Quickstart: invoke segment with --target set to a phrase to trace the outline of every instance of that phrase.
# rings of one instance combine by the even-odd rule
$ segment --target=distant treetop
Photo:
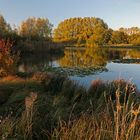
[[[19,34],[22,38],[23,37],[30,39],[44,39],[46,40],[51,37],[52,29],[53,25],[51,24],[47,18],[41,18],[29,17],[29,18],[22,22],[19,29]]]
[[[125,28],[122,27],[118,30],[121,31],[129,35],[137,34],[140,33],[140,28],[137,27]]]
[[[59,23],[58,27],[54,30],[54,41],[59,42],[66,42],[77,43],[81,44],[82,43],[86,43],[88,41],[92,40],[92,41],[97,43],[100,44],[106,43],[108,39],[108,37],[106,37],[108,34],[108,26],[102,19],[93,17],[86,17],[82,18],[80,17],[76,17],[78,18],[73,18],[67,19]]]

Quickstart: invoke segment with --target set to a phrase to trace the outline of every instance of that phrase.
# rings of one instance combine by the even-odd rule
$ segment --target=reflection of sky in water
[[[92,81],[92,80],[97,79],[101,79],[107,81],[105,80],[109,80],[120,79],[118,78],[123,79],[130,80],[136,84],[137,84],[137,85],[140,90],[140,64],[129,64],[113,63],[108,63],[106,67],[109,71],[107,72],[98,73],[94,75],[91,75],[83,77],[72,77],[70,78],[79,82],[79,83],[87,87],[89,86]]]

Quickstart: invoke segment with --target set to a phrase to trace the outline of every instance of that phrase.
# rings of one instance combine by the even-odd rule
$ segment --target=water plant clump
[[[43,70],[45,71],[52,72],[59,74],[62,74],[68,76],[74,76],[83,77],[85,76],[94,74],[103,72],[103,71],[107,72],[108,71],[107,68],[98,66],[94,67],[47,67]]]

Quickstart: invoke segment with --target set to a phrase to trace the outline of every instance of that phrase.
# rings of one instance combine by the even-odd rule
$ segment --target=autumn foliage
[[[102,19],[93,17],[89,18],[91,17],[80,18],[81,17],[77,18],[73,18],[67,19],[60,23],[56,29],[54,31],[54,41],[59,42],[68,42],[82,44],[86,44],[84,43],[88,42],[92,40],[95,43],[99,44],[103,44],[108,42],[109,34],[108,30],[108,26]]]
[[[19,53],[14,54],[12,51],[13,45],[13,41],[1,39],[0,42],[0,77],[5,77],[3,76],[11,75],[15,74],[18,60],[19,60]]]

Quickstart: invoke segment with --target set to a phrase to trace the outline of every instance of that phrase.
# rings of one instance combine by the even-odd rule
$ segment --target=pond
[[[138,49],[123,49],[109,48],[111,49],[95,47],[96,48],[90,48],[86,49],[76,48],[72,47],[74,48],[66,48],[64,52],[64,54],[59,55],[49,54],[45,54],[31,55],[23,57],[19,66],[18,69],[21,72],[26,72],[45,71],[54,72],[65,75],[69,76],[72,79],[87,87],[89,86],[92,81],[92,80],[97,79],[107,80],[124,79],[131,81],[137,85],[140,90],[140,50]]]

